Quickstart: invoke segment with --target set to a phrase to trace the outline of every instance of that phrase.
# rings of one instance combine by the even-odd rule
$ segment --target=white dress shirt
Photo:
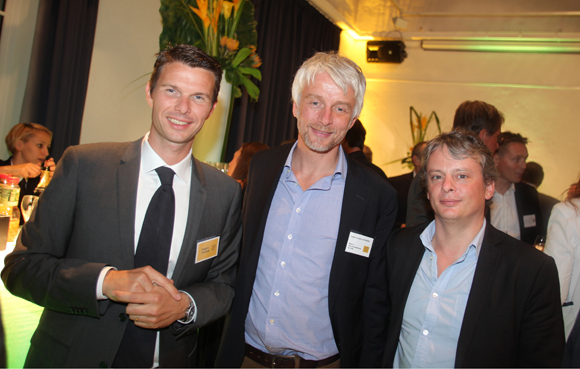
[[[493,201],[490,208],[490,220],[492,225],[497,229],[519,240],[521,239],[520,228],[516,203],[515,198],[515,185],[512,183],[506,192],[502,195],[496,191],[495,192],[492,199]]]
[[[135,253],[137,248],[142,226],[148,206],[154,194],[162,184],[155,169],[161,166],[171,168],[175,173],[173,184],[176,205],[172,239],[166,278],[171,278],[183,243],[189,208],[190,187],[192,164],[191,150],[182,161],[174,165],[167,165],[148,143],[149,131],[142,140],[140,166],[136,203],[134,245]],[[106,299],[102,292],[102,287],[105,274],[115,266],[104,268],[99,277],[97,285],[97,299]],[[154,367],[159,366],[159,334],[157,334],[154,362]],[[194,320],[197,314],[197,307],[196,305]],[[189,298],[196,303],[188,293]],[[182,203],[185,206],[177,206]]]

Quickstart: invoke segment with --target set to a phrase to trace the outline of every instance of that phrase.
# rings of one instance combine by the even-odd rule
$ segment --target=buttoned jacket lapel
[[[466,354],[478,323],[480,315],[481,315],[491,292],[492,281],[495,275],[501,254],[501,250],[498,239],[494,237],[491,225],[487,222],[484,238],[478,260],[472,284],[458,341],[455,363],[455,367],[463,367]]]
[[[337,298],[339,289],[345,275],[344,271],[348,270],[349,261],[346,255],[345,248],[349,238],[351,231],[358,232],[361,228],[361,222],[365,221],[364,214],[370,198],[371,188],[362,182],[358,172],[359,167],[352,165],[352,160],[345,154],[347,165],[347,174],[344,191],[339,228],[332,266],[330,274],[329,289],[329,307],[331,310]]]
[[[119,229],[122,248],[122,259],[121,263],[118,267],[124,269],[134,269],[134,263],[135,241],[134,239],[135,223],[136,200],[140,166],[142,138],[129,144],[127,149],[122,157],[118,167],[118,181],[117,194],[119,218]]]
[[[178,258],[172,278],[177,286],[187,266],[190,273],[195,273],[195,268],[191,268],[191,263],[187,262],[191,257],[195,257],[190,253],[195,252],[198,240],[195,239],[202,221],[202,216],[206,203],[207,195],[205,175],[202,167],[199,161],[192,157],[192,166],[190,186],[189,206],[187,224],[181,249]]]

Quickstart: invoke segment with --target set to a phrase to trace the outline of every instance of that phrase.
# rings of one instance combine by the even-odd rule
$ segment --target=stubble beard
[[[298,119],[298,125],[299,133],[305,144],[310,150],[320,153],[324,153],[328,152],[341,143],[346,133],[345,131],[343,137],[336,136],[327,143],[325,144],[316,142],[311,139],[309,132],[310,127],[324,131],[321,126],[317,125],[316,126],[310,125],[306,125],[302,130],[299,118]],[[336,130],[334,133],[336,134]]]

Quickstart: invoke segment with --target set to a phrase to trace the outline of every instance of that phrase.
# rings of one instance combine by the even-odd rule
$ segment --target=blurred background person
[[[553,207],[551,216],[549,220],[547,238],[545,248],[545,253],[553,257],[557,265],[559,276],[566,337],[568,338],[580,309],[580,204],[580,180],[572,185],[568,191],[568,196],[565,201],[557,204]]]
[[[544,173],[543,169],[541,165],[535,162],[526,162],[526,167],[523,174],[521,181],[533,187],[537,190],[543,181],[544,177]],[[545,224],[544,229],[547,229],[549,219],[553,208],[556,204],[560,202],[559,200],[546,194],[538,192],[538,197],[543,221]]]
[[[14,176],[22,178],[19,184],[21,190],[18,205],[19,209],[23,197],[26,195],[33,195],[35,190],[39,183],[42,166],[50,168],[51,175],[54,171],[55,165],[53,158],[48,159],[50,145],[52,140],[52,132],[47,128],[39,124],[33,123],[19,123],[10,130],[5,139],[8,150],[12,153],[11,157],[4,161],[0,161],[0,173],[5,173]],[[23,223],[22,216],[20,223]]]
[[[233,158],[228,165],[228,175],[239,182],[244,190],[246,184],[250,162],[255,153],[269,148],[268,145],[258,142],[247,142],[242,144],[241,148],[236,151]]]
[[[375,172],[385,179],[387,179],[387,176],[381,168],[372,163],[363,152],[364,148],[364,144],[366,137],[366,130],[361,122],[358,118],[351,128],[347,132],[342,144],[343,149],[347,155]]]
[[[421,141],[414,146],[412,150],[412,161],[414,169],[410,172],[399,176],[389,178],[388,181],[397,190],[398,196],[398,209],[395,227],[398,228],[404,227],[407,215],[408,193],[413,179],[419,171],[421,167],[421,158],[423,149],[427,142]],[[429,217],[434,217],[430,204],[428,208],[429,213]]]

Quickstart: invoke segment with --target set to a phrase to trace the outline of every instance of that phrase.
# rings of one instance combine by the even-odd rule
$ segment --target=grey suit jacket
[[[96,301],[96,287],[98,275],[104,266],[110,265],[122,270],[134,268],[134,227],[141,144],[139,140],[131,143],[113,143],[85,145],[68,148],[58,165],[51,183],[41,198],[34,218],[25,225],[14,252],[6,257],[2,278],[9,292],[45,307],[37,329],[32,338],[26,366],[74,367],[111,366],[127,324],[131,324],[124,314],[126,305],[107,300]],[[164,367],[190,366],[189,359],[195,349],[196,329],[224,315],[231,305],[241,233],[241,188],[236,182],[215,169],[193,160],[188,220],[183,243],[172,278],[177,288],[189,292],[198,306],[197,321],[188,325],[176,323],[160,331],[160,365]],[[216,236],[220,236],[218,256],[195,264],[197,241]]]

